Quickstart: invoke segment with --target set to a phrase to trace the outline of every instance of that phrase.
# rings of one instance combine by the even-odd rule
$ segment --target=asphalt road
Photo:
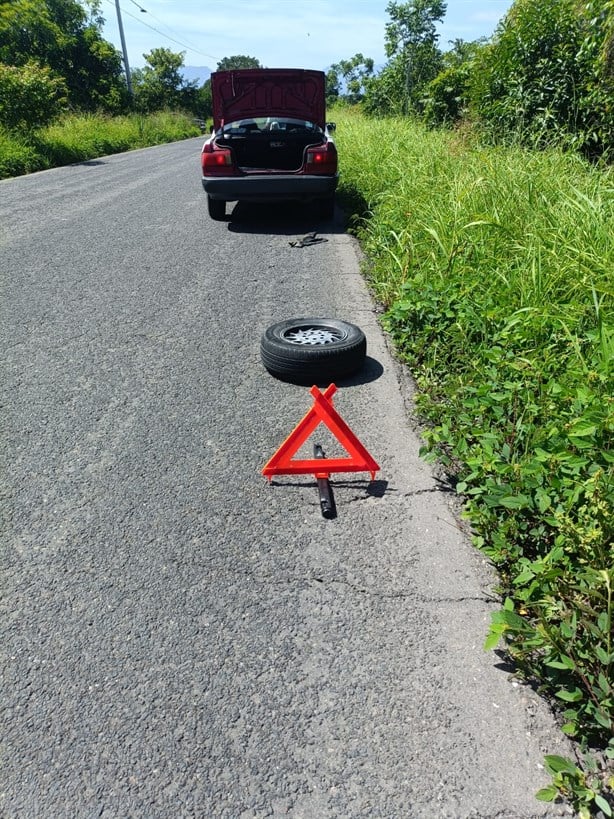
[[[543,752],[560,752],[563,746],[547,708],[530,689],[514,682],[496,655],[483,652],[492,577],[456,521],[452,497],[417,456],[419,443],[411,424],[411,383],[390,355],[359,271],[359,251],[339,225],[317,223],[301,208],[238,208],[224,224],[209,221],[200,182],[199,138],[0,182],[3,512],[2,601],[2,746],[1,817],[218,818],[491,817],[523,819],[561,814],[532,797],[549,780],[540,766]],[[259,360],[259,338],[266,325],[285,318],[320,314],[356,322],[367,333],[369,364],[360,376],[340,384],[334,405],[382,467],[372,487],[364,475],[337,476],[333,484],[339,517],[331,521],[321,517],[313,478],[279,478],[270,485],[261,475],[262,466],[312,404],[308,389],[278,382],[265,372]],[[301,249],[288,244],[311,229],[329,241]]]

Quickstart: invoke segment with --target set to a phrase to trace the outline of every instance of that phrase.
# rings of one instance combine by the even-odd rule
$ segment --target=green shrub
[[[455,40],[450,50],[443,54],[443,69],[427,86],[424,104],[423,119],[430,127],[453,125],[468,114],[469,94],[475,58],[484,47],[484,38],[476,41],[467,42],[462,40]]]
[[[446,68],[427,86],[427,96],[423,113],[424,120],[430,126],[450,126],[460,120],[466,111],[468,100],[468,91],[470,71],[468,64]]]
[[[500,25],[491,44],[483,50],[474,64],[470,94],[475,117],[480,119],[494,137],[502,141],[519,140],[525,144],[541,147],[555,143],[581,149],[590,155],[609,154],[614,147],[612,96],[614,90],[612,0],[594,0],[581,4],[573,0],[516,0]]]
[[[32,60],[22,66],[11,66],[0,63],[0,124],[6,128],[35,128],[48,123],[60,114],[66,103],[66,86],[64,81],[47,67],[41,66]]]

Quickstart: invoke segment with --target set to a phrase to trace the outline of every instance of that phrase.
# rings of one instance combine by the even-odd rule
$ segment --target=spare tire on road
[[[265,331],[261,340],[261,357],[264,365],[271,374],[281,380],[306,384],[327,383],[354,373],[363,366],[366,355],[366,337],[359,327],[341,320],[330,318],[294,318],[271,325]]]

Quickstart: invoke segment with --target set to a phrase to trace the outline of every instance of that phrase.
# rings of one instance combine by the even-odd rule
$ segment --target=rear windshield
[[[315,124],[309,121],[283,117],[267,117],[265,118],[244,119],[225,124],[219,133],[224,136],[244,136],[250,134],[277,132],[300,134],[314,134],[321,133],[321,129]]]

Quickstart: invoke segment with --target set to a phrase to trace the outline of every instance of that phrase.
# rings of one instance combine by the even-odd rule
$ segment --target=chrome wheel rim
[[[290,328],[283,333],[283,339],[292,344],[318,346],[326,345],[343,340],[346,336],[345,332],[326,326],[299,326]]]

